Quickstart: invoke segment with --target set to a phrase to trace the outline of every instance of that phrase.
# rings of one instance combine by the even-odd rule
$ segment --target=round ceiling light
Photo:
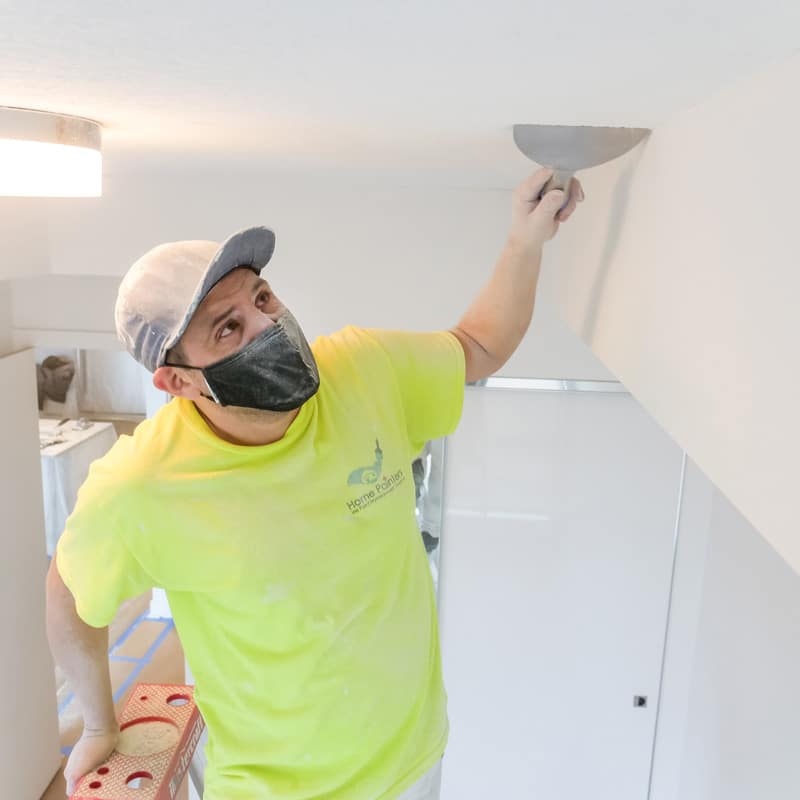
[[[101,126],[97,123],[83,118],[33,110],[5,107],[0,107],[0,196],[56,197],[97,197],[102,194]]]

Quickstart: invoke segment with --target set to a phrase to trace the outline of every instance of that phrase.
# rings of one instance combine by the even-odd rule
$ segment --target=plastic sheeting
[[[78,491],[87,476],[91,462],[104,455],[118,439],[112,423],[92,422],[85,428],[77,426],[73,420],[60,425],[58,420],[39,420],[40,442],[47,445],[40,450],[47,554],[52,557],[67,518],[74,508]]]
[[[117,414],[146,414],[145,387],[151,375],[125,352],[108,350],[85,350],[50,348],[36,348],[36,362],[41,363],[47,356],[56,355],[72,359],[76,364],[77,372],[70,386],[64,403],[57,403],[47,397],[41,413],[51,416],[77,417],[86,413]]]
[[[441,550],[440,543],[443,510],[442,495],[445,453],[445,439],[436,439],[426,443],[422,453],[411,463],[415,483],[416,499],[416,514],[417,522],[427,554],[435,590],[438,598],[439,563]]]

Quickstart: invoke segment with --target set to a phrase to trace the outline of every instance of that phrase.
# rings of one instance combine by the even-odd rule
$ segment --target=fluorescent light
[[[30,110],[0,107],[0,196],[73,197],[96,197],[101,195],[102,181],[102,162],[100,148],[100,126],[95,122],[81,118]]]
[[[96,197],[101,195],[101,154],[97,150],[66,145],[5,139],[0,139],[0,196]]]

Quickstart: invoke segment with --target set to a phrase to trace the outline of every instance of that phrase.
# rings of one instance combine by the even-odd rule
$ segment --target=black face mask
[[[298,408],[315,394],[319,387],[319,373],[314,357],[297,321],[290,312],[284,311],[273,326],[269,327],[239,351],[204,368],[172,363],[164,365],[201,370],[211,393],[211,399],[223,406],[234,406],[281,412]]]

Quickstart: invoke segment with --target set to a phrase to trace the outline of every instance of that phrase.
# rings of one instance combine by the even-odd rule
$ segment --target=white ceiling
[[[106,153],[182,152],[217,159],[243,159],[266,166],[365,170],[390,169],[448,174],[479,172],[483,179],[504,184],[525,162],[514,149],[509,128],[516,122],[657,126],[678,110],[798,49],[800,42],[800,0],[576,0],[461,2],[352,0],[306,2],[146,0],[125,4],[98,0],[10,1],[0,2],[0,104],[69,112],[99,120],[105,127]]]

